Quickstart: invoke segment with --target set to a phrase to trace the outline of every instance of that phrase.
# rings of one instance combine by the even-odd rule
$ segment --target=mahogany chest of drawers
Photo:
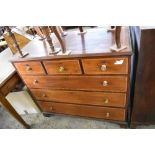
[[[104,119],[114,121],[123,124],[127,122],[128,106],[130,75],[130,59],[131,55],[130,40],[128,29],[123,29],[122,36],[122,41],[128,48],[119,52],[111,52],[109,48],[113,42],[113,33],[107,33],[103,28],[89,30],[86,35],[82,37],[78,36],[75,32],[71,32],[66,36],[65,40],[68,49],[72,51],[70,55],[58,56],[48,56],[49,47],[45,47],[45,43],[38,41],[33,41],[22,50],[30,53],[27,58],[12,60],[14,66],[28,88],[32,96],[43,113],[56,113],[88,117]]]

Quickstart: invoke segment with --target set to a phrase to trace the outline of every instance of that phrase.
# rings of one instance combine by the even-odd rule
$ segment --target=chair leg
[[[80,26],[78,27],[80,32],[77,34],[84,34],[88,31],[83,30],[83,28],[84,27]]]
[[[115,32],[116,27],[115,26],[112,26],[106,30],[109,32]]]
[[[121,35],[121,26],[116,26],[115,35],[115,39],[116,45],[118,49],[121,48],[120,33]]]
[[[45,37],[40,28],[41,27],[35,26],[34,25],[34,29],[37,33],[42,39],[45,39]]]
[[[122,27],[120,26],[116,26],[115,31],[115,44],[111,47],[109,48],[113,51],[118,52],[122,50],[128,48],[126,46],[122,46],[121,43],[121,33]]]
[[[60,45],[61,45],[62,53],[65,53],[66,52],[66,48],[65,44],[62,39],[58,31],[56,26],[50,26],[56,36],[59,41]]]
[[[61,26],[57,26],[57,29],[61,35],[62,36],[66,36],[67,34],[68,33],[64,31]]]
[[[49,27],[47,26],[43,26],[41,27],[43,32],[46,37],[46,39],[50,46],[52,52],[49,54],[56,54],[61,51],[60,50],[60,49],[54,47],[52,40],[52,38],[50,36]]]

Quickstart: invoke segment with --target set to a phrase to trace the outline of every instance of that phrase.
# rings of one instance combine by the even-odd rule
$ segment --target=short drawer
[[[94,106],[81,105],[69,104],[59,103],[49,102],[38,102],[39,105],[42,111],[45,112],[58,113],[71,115],[84,116],[89,117],[100,118],[114,120],[125,121],[125,109],[117,108],[98,107]]]
[[[125,107],[126,103],[126,94],[122,93],[113,93],[95,92],[77,91],[66,91],[43,89],[31,89],[32,94],[34,95],[37,100],[48,101],[61,102],[79,104],[92,105],[117,107]]]
[[[23,78],[28,87],[33,88],[49,88],[56,89],[79,90],[98,91],[118,92],[126,92],[127,90],[127,77],[125,76],[23,76]]]
[[[43,63],[47,71],[47,73],[52,75],[57,74],[81,74],[81,70],[79,62],[79,60],[55,60],[53,61],[44,61]]]
[[[85,75],[86,74],[128,74],[128,58],[115,57],[111,58],[91,59],[82,59],[82,63]]]
[[[15,66],[20,74],[27,75],[44,75],[45,73],[44,68],[43,68],[41,63],[39,62],[21,62],[19,63],[14,63]]]

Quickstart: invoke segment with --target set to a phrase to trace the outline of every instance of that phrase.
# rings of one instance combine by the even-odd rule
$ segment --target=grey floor
[[[91,119],[77,117],[73,117],[61,115],[54,115],[51,117],[45,117],[41,114],[31,114],[27,115],[22,115],[22,116],[27,123],[30,124],[32,129],[117,129],[121,128],[116,124],[103,121]],[[0,108],[0,129],[21,129],[24,127],[18,123],[12,116],[1,107]],[[137,128],[146,129],[154,129],[155,127],[155,125],[151,125],[149,126],[140,126]]]

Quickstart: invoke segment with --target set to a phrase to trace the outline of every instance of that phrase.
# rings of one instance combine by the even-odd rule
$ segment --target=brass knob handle
[[[109,99],[107,98],[105,98],[104,101],[105,104],[108,104],[109,103]]]
[[[102,65],[101,66],[101,71],[106,71],[107,70],[107,66],[104,64]]]
[[[34,84],[40,83],[37,81],[39,80],[34,80],[33,83]]]
[[[111,114],[107,112],[106,114],[106,118],[108,118],[110,115]]]
[[[49,109],[52,110],[53,110],[53,109],[52,105]]]
[[[29,66],[27,66],[26,69],[28,71],[32,70],[33,69]]]
[[[65,70],[63,66],[60,66],[59,68],[59,72],[63,72]]]
[[[45,94],[42,95],[43,97],[47,97],[47,95]]]
[[[107,86],[108,85],[108,81],[103,81],[102,85],[103,83],[103,86]]]

